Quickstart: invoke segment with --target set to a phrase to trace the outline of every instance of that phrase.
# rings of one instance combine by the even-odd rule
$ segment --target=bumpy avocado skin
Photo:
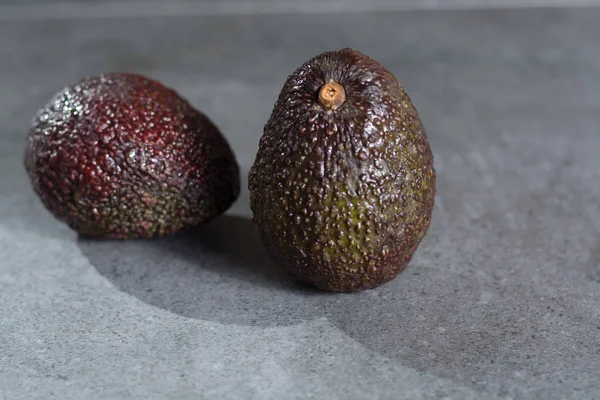
[[[117,239],[144,238],[165,235],[202,223],[224,212],[239,195],[239,167],[227,142],[213,123],[172,90],[150,79],[135,74],[106,74],[101,76],[87,78],[59,92],[34,118],[27,140],[25,155],[25,166],[33,187],[45,206],[53,215],[79,233],[88,236]]]
[[[285,269],[302,280],[325,290],[348,292],[372,288],[391,280],[406,267],[429,226],[436,192],[433,156],[423,125],[408,95],[392,74],[376,61],[352,49],[324,53],[306,62],[287,79],[264,130],[255,162],[249,174],[249,189],[254,222],[271,257]],[[336,110],[326,110],[317,100],[320,87],[330,81],[341,83],[347,98]]]

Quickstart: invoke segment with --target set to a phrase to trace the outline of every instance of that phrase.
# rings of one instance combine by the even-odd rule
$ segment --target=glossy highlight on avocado
[[[34,189],[47,209],[57,218],[79,233],[87,236],[120,239],[162,236],[208,221],[228,209],[239,195],[239,168],[230,147],[216,126],[203,114],[195,109],[174,91],[153,80],[134,74],[105,74],[100,76],[87,78],[60,91],[34,118],[27,140],[25,155],[25,166]]]
[[[302,280],[326,290],[347,292],[373,288],[391,280],[406,267],[429,226],[435,197],[435,174],[432,152],[422,123],[408,95],[392,74],[376,61],[352,49],[322,53],[308,61],[289,76],[280,94],[260,141],[259,150],[249,175],[250,198],[254,222],[271,257],[285,269]]]

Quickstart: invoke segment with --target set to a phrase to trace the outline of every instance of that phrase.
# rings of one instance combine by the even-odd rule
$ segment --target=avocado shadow
[[[276,265],[267,254],[250,218],[239,216],[223,215],[206,224],[168,237],[146,240],[113,241],[78,237],[78,245],[83,254],[100,274],[121,290],[150,305],[187,317],[215,321],[226,324],[266,326],[289,325],[308,318],[303,312],[288,312],[294,302],[303,303],[308,298],[327,295],[299,282]],[[285,305],[278,299],[285,299]]]

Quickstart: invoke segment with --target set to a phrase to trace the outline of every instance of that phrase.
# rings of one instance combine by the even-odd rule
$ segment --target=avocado
[[[258,153],[249,174],[250,201],[255,225],[270,256],[285,269],[303,281],[330,291],[352,292],[375,287],[391,280],[406,267],[429,226],[436,192],[433,156],[424,127],[409,96],[391,73],[376,61],[351,48],[320,54],[301,66],[287,79],[260,140]]]
[[[25,154],[25,166],[33,188],[47,209],[57,218],[82,235],[94,237],[115,239],[144,238],[166,235],[205,222],[224,212],[239,195],[239,168],[229,145],[216,126],[203,114],[195,109],[174,91],[153,80],[139,75],[111,73],[85,79],[60,91],[35,117],[27,138]]]

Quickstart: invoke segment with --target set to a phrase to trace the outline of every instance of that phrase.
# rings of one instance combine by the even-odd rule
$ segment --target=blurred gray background
[[[66,1],[44,0],[1,0],[0,5],[4,6],[0,15],[2,19],[60,19],[77,17],[94,18],[122,18],[155,16],[159,17],[172,16],[217,15],[262,15],[287,13],[304,14],[336,13],[343,14],[361,12],[388,12],[414,10],[452,10],[487,9],[569,7],[587,7],[600,5],[600,0],[372,0],[368,1],[356,0],[176,0],[165,1],[157,0],[130,0],[126,1],[110,0],[84,0]]]
[[[0,325],[0,399],[589,399],[600,398],[600,106],[600,0],[561,1],[525,0],[408,0],[116,1],[0,0]],[[320,52],[349,46],[368,54],[388,67],[406,88],[420,112],[434,151],[439,188],[431,227],[408,269],[394,281],[376,289],[355,294],[329,294],[306,288],[279,270],[267,257],[251,224],[246,181],[262,130],[285,78],[306,60]],[[154,241],[100,242],[82,239],[47,213],[32,192],[21,162],[29,121],[57,90],[84,77],[110,71],[144,73],[174,88],[217,123],[233,147],[242,169],[244,191],[227,215],[193,231]]]

